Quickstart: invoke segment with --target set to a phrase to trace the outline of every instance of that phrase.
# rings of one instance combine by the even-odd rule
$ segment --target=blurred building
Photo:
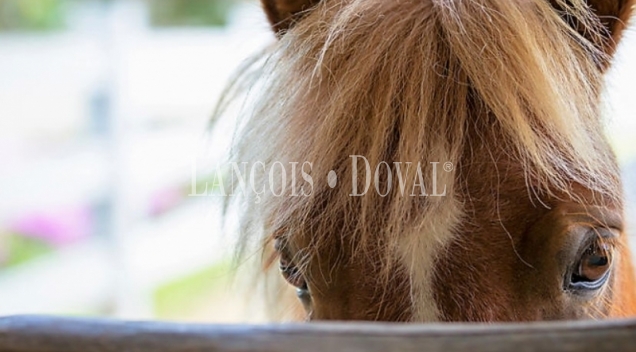
[[[0,315],[30,313],[86,314],[113,315],[130,318],[235,319],[222,298],[221,282],[227,281],[230,247],[221,235],[218,205],[214,198],[190,198],[193,171],[200,173],[223,157],[230,133],[208,133],[207,126],[215,103],[231,72],[246,58],[272,39],[256,2],[206,1],[134,1],[8,0],[0,3],[0,248]],[[214,296],[222,312],[214,311]]]

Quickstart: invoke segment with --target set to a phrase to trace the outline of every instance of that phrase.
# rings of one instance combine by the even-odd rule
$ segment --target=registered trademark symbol
[[[453,163],[449,162],[445,162],[443,166],[444,171],[448,172],[452,172],[454,170],[454,166]]]

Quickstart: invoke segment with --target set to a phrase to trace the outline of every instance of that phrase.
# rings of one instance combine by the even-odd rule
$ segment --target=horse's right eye
[[[300,290],[307,291],[308,289],[307,284],[302,273],[294,262],[288,250],[281,239],[276,239],[274,246],[280,257],[279,264],[280,271],[285,280],[293,286]]]
[[[311,312],[312,308],[312,297],[305,277],[295,262],[283,240],[279,238],[276,238],[274,246],[280,257],[279,263],[281,273],[287,282],[296,288],[298,298],[307,312]]]
[[[281,253],[280,264],[280,269],[281,273],[286,280],[292,285],[301,290],[307,290],[307,284],[302,274],[297,267],[291,260],[287,258]]]

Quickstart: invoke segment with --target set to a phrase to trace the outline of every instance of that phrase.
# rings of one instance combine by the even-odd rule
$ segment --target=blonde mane
[[[605,144],[598,100],[602,86],[602,70],[608,59],[599,48],[608,45],[605,32],[582,0],[553,0],[563,11],[562,15],[546,0],[401,0],[346,0],[322,2],[312,9],[268,50],[267,57],[246,69],[233,86],[256,85],[258,94],[241,121],[233,160],[241,162],[311,162],[314,181],[312,196],[284,197],[246,194],[241,206],[243,251],[274,236],[311,238],[310,249],[295,259],[302,264],[318,250],[347,240],[357,245],[354,255],[373,255],[379,264],[379,272],[388,273],[401,235],[422,228],[426,214],[449,205],[461,208],[462,198],[457,186],[457,174],[448,174],[447,197],[402,197],[394,189],[386,198],[372,192],[363,197],[349,197],[353,182],[349,155],[364,155],[372,166],[382,162],[453,162],[459,169],[468,149],[467,129],[495,131],[501,138],[490,146],[505,151],[524,168],[530,196],[540,201],[542,195],[564,194],[575,199],[571,184],[578,183],[602,197],[620,199],[616,165]],[[339,176],[338,188],[331,189],[326,181],[331,169]],[[405,176],[407,190],[413,188],[413,169]],[[577,31],[563,19],[577,24]],[[429,185],[431,175],[423,175]]]

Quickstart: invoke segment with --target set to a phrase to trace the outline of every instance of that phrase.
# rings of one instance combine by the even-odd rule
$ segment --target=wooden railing
[[[71,352],[129,352],[262,351],[280,352],[285,351],[309,351],[324,352],[347,351],[418,351],[447,352],[510,351],[514,352],[537,351],[575,351],[608,352],[636,351],[636,320],[603,322],[573,322],[496,325],[444,324],[421,325],[366,323],[314,323],[290,325],[200,325],[148,322],[125,322],[121,321],[27,316],[0,318],[0,352],[46,352],[50,351]]]

